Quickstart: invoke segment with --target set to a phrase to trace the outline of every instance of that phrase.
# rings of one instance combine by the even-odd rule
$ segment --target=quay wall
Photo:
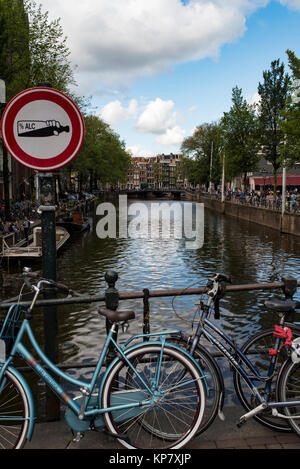
[[[220,200],[214,199],[197,194],[193,194],[186,192],[185,196],[186,200],[193,200],[204,204],[205,208],[213,210],[222,214],[234,217],[274,229],[282,233],[291,234],[296,236],[300,236],[300,215],[296,214],[286,213],[282,216],[281,212],[265,208],[239,204],[234,202],[226,201],[222,203]]]

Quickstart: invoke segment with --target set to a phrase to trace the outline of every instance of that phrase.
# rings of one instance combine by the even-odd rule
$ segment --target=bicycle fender
[[[35,409],[33,396],[30,388],[27,382],[21,374],[14,368],[9,366],[7,369],[11,373],[18,379],[24,388],[25,391],[27,395],[29,408],[30,415],[28,431],[26,438],[29,440],[31,440],[34,428],[35,420]]]
[[[103,391],[103,387],[108,375],[110,374],[111,370],[117,361],[121,359],[118,355],[118,357],[114,358],[109,365],[106,370],[102,377],[101,382],[101,384],[99,390],[99,397],[98,402],[101,402],[102,393]],[[129,347],[122,351],[125,355],[133,350],[145,345],[145,343],[139,343]],[[155,345],[160,344],[161,346],[161,341],[150,342],[150,341],[146,344]]]

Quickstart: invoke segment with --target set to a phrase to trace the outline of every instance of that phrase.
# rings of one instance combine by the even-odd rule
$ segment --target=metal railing
[[[255,207],[267,209],[276,211],[281,212],[282,208],[282,201],[279,196],[275,201],[272,197],[268,197],[248,194],[244,195],[237,195],[229,193],[225,194],[225,201],[242,205],[246,205],[251,207]],[[295,214],[300,214],[300,205],[299,194],[296,199],[287,200],[285,209],[286,213]],[[204,197],[212,198],[214,199],[221,200],[221,193],[207,193],[199,191],[193,191]]]
[[[41,307],[78,304],[84,304],[104,302],[107,309],[117,310],[119,305],[120,301],[126,300],[141,299],[143,302],[143,334],[150,333],[150,302],[151,298],[200,295],[208,291],[208,287],[160,290],[153,290],[145,289],[135,292],[119,292],[115,287],[118,277],[116,272],[110,271],[105,274],[105,279],[108,285],[104,293],[93,295],[75,294],[71,297],[39,300],[36,303],[36,307]],[[291,299],[300,285],[300,282],[293,278],[283,278],[281,282],[252,284],[226,285],[226,292],[258,291],[281,290],[287,299]],[[60,364],[55,365],[61,369],[76,369],[95,367],[95,362],[80,364],[76,363]],[[19,297],[6,300],[0,304],[0,310],[8,310],[10,306],[18,301]],[[30,298],[32,294],[24,294],[20,299],[20,304],[26,307],[31,304]],[[114,357],[114,349],[108,351],[108,364]],[[51,409],[46,416],[50,420],[57,415],[56,409],[51,415]],[[19,368],[20,371],[25,372],[32,371],[32,369],[24,366]],[[106,331],[110,329],[111,322],[106,318]],[[48,340],[56,342],[55,337],[47,337]],[[115,339],[117,340],[117,331]],[[45,333],[49,334],[46,329]]]

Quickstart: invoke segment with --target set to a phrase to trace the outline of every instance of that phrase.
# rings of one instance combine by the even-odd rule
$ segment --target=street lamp
[[[213,192],[212,191],[213,184],[212,183],[212,167],[213,151],[213,142],[212,140],[211,147],[210,164],[210,174],[209,189],[209,193]]]
[[[267,170],[264,168],[262,168],[260,172],[262,174],[264,183],[263,186],[263,193],[265,193],[265,185]]]
[[[222,196],[221,198],[222,204],[225,200],[225,150],[223,150],[223,154],[222,171]]]

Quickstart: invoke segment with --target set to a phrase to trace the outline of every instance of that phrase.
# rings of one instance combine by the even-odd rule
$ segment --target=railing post
[[[298,285],[297,279],[291,278],[282,278],[282,282],[284,283],[283,289],[282,287],[284,293],[286,297],[286,299],[292,299],[293,295],[296,293],[297,289],[297,283]]]
[[[145,334],[149,334],[150,332],[150,313],[149,294],[149,289],[144,289],[143,291],[144,295],[143,300],[143,333]]]
[[[119,303],[119,291],[115,288],[115,284],[118,279],[118,274],[114,271],[108,271],[105,275],[105,280],[109,286],[105,291],[105,304],[107,309],[113,310],[117,310]],[[115,356],[114,346],[111,343],[107,356],[107,366]],[[106,319],[106,331],[108,335],[108,333],[113,323],[108,319]],[[118,333],[118,326],[113,336],[114,340],[117,341]]]

